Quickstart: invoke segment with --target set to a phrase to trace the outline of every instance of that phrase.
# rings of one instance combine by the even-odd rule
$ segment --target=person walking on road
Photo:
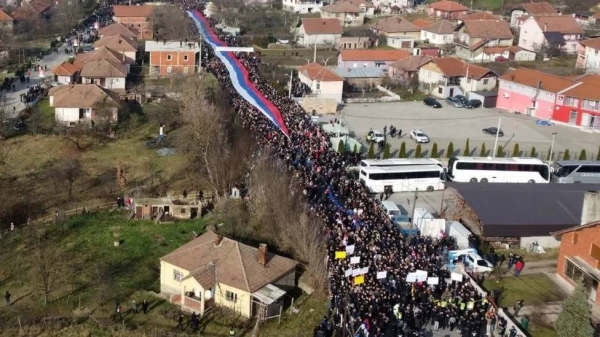
[[[521,259],[519,259],[515,264],[515,269],[514,274],[515,276],[519,276],[521,272],[524,267],[524,261]]]
[[[10,305],[10,301],[11,295],[9,291],[7,290],[5,293],[5,300],[7,305]]]
[[[514,311],[514,317],[518,317],[519,313],[519,312],[523,306],[523,300],[518,300],[513,307]]]

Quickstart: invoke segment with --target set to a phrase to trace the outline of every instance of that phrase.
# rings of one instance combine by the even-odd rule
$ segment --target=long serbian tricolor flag
[[[216,56],[221,60],[228,70],[233,85],[237,92],[247,101],[259,110],[287,136],[289,136],[288,131],[279,109],[260,92],[249,79],[249,75],[247,70],[235,56],[231,51],[217,51],[216,47],[227,47],[226,43],[219,39],[202,13],[198,11],[189,11],[188,14],[194,21],[200,33],[203,35],[205,42],[212,46]]]

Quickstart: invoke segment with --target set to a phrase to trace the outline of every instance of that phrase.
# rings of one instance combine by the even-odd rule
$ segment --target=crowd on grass
[[[243,121],[243,125],[253,132],[261,146],[279,156],[300,179],[301,187],[314,214],[321,219],[327,244],[330,297],[328,313],[314,330],[314,336],[350,335],[355,336],[419,336],[423,330],[449,329],[456,330],[464,336],[486,336],[497,325],[494,307],[468,282],[452,280],[445,260],[447,251],[454,248],[454,241],[444,237],[436,238],[416,236],[404,237],[381,210],[380,205],[347,169],[354,159],[352,154],[339,153],[331,149],[329,137],[294,100],[279,94],[259,73],[260,57],[253,53],[235,53],[248,72],[251,83],[281,112],[289,133],[289,139],[258,110],[239,95],[233,86],[227,69],[207,43],[202,45],[202,66],[216,77]],[[408,282],[406,277],[417,271],[425,271],[429,277],[437,278],[437,284],[429,284],[424,280]],[[184,0],[178,3],[186,10],[204,10],[204,3]],[[220,39],[230,46],[238,46],[236,38],[214,29]],[[367,268],[367,273],[348,277],[348,271]],[[213,28],[217,22],[213,18],[207,18]]]

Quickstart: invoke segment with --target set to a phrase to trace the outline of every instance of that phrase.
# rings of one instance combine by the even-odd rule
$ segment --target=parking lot
[[[347,104],[337,116],[341,116],[350,130],[364,143],[365,135],[370,129],[383,131],[383,127],[393,125],[403,133],[402,138],[388,138],[393,154],[396,156],[402,142],[406,142],[407,151],[410,155],[417,144],[407,135],[411,129],[420,129],[430,137],[430,143],[422,145],[423,155],[428,156],[434,142],[438,144],[439,156],[446,157],[445,151],[451,141],[454,145],[455,153],[463,154],[466,138],[470,139],[471,155],[478,156],[483,142],[490,156],[494,145],[495,136],[482,133],[482,129],[497,126],[501,116],[501,129],[505,136],[500,138],[498,144],[503,146],[507,156],[511,156],[515,142],[519,144],[521,156],[529,156],[533,145],[539,157],[546,156],[552,142],[552,134],[556,132],[554,147],[555,159],[561,159],[566,148],[570,151],[571,159],[577,159],[581,150],[586,149],[588,159],[595,159],[600,145],[600,134],[560,125],[542,126],[535,124],[536,119],[526,116],[513,114],[494,109],[480,108],[476,109],[452,108],[441,101],[443,107],[439,109],[428,107],[421,102],[376,103],[370,104]],[[333,116],[323,116],[321,121],[328,122]]]

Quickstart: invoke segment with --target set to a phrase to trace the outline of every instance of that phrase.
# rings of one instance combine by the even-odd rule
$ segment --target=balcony
[[[437,85],[442,86],[460,86],[460,78],[458,77],[454,77],[447,79],[443,80],[439,80],[437,83]]]

